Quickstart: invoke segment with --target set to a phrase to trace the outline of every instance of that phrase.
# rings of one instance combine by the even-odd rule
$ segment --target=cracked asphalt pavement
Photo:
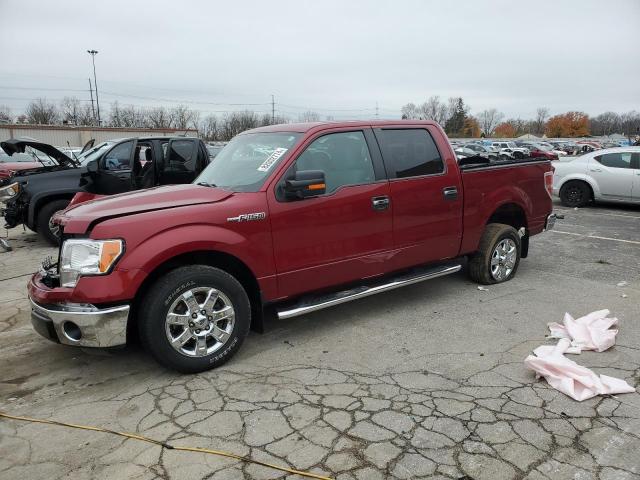
[[[565,311],[577,316],[606,307],[621,320],[616,347],[602,353],[587,352],[570,358],[601,373],[623,378],[637,388],[640,384],[640,208],[599,206],[576,210],[556,207],[565,217],[552,231],[533,238],[529,258],[522,261],[515,280],[481,291],[462,273],[419,284],[286,321],[270,321],[265,334],[250,334],[238,355],[222,368],[197,375],[181,375],[161,369],[136,345],[113,351],[82,350],[50,343],[31,330],[25,282],[44,256],[56,253],[32,233],[10,232],[14,252],[0,254],[0,410],[8,413],[104,427],[145,435],[176,445],[218,449],[343,480],[446,478],[453,479],[640,479],[640,394],[634,393],[577,402],[552,389],[522,365],[527,353],[545,341],[548,321],[561,321]],[[88,478],[169,479],[267,479],[299,477],[231,459],[196,453],[179,452],[106,434],[0,419],[0,479],[84,479]]]

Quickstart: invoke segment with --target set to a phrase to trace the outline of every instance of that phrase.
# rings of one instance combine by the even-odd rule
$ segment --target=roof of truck
[[[249,130],[242,133],[282,132],[295,132],[304,133],[311,130],[340,127],[373,127],[423,125],[437,125],[436,122],[428,120],[371,120],[367,121],[337,121],[315,122],[301,123],[279,124],[261,127]]]

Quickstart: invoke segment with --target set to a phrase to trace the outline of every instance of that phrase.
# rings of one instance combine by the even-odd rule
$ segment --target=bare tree
[[[443,102],[441,102],[439,96],[432,96],[419,107],[420,115],[422,119],[433,120],[441,125],[445,124],[448,118],[447,113],[447,105]]]
[[[541,107],[536,110],[535,131],[536,134],[542,134],[545,130],[546,122],[549,116],[549,109],[545,107]]]
[[[298,115],[298,122],[316,122],[320,121],[321,117],[320,114],[314,111],[309,110]]]
[[[206,140],[219,140],[220,130],[220,123],[218,117],[214,115],[209,115],[201,122],[199,130],[202,136]]]
[[[485,110],[478,114],[477,119],[479,122],[481,131],[486,137],[490,136],[493,132],[496,126],[501,122],[504,117],[505,116],[494,108],[491,109]]]
[[[152,128],[169,128],[171,124],[171,117],[168,111],[163,107],[154,107],[146,110],[145,115],[145,123],[147,127]]]
[[[624,134],[631,138],[633,136],[640,135],[640,112],[634,111],[624,113],[620,115],[621,127]]]
[[[11,113],[11,109],[7,106],[5,105],[0,105],[0,123],[11,123],[13,119],[13,117]]]
[[[220,140],[229,140],[239,133],[249,129],[258,127],[260,124],[260,120],[254,111],[242,111],[240,112],[234,112],[226,114],[225,115],[222,120],[220,128]]]
[[[112,127],[123,127],[121,117],[120,107],[118,102],[114,101],[111,105],[109,116],[109,120],[108,124]]]
[[[176,129],[181,129],[196,128],[197,130],[200,115],[199,112],[190,109],[184,105],[179,105],[172,108],[169,113],[171,126]]]
[[[417,106],[413,103],[411,102],[402,107],[401,110],[401,115],[403,119],[418,119],[419,117],[419,110]]]
[[[61,114],[63,123],[67,124],[76,125],[80,125],[79,121],[81,114],[81,107],[80,100],[76,97],[64,97],[60,105]]]
[[[59,113],[55,104],[47,102],[47,100],[43,98],[38,98],[29,103],[25,111],[27,123],[33,124],[48,125],[55,124],[59,118]]]
[[[146,126],[145,123],[146,116],[144,111],[138,108],[133,105],[129,105],[121,108],[120,110],[121,126],[129,128],[143,128]]]

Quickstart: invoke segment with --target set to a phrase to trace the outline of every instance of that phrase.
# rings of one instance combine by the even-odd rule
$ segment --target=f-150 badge
[[[241,214],[235,217],[228,217],[227,220],[229,222],[243,222],[250,221],[263,220],[267,217],[265,212],[257,212],[254,213]]]

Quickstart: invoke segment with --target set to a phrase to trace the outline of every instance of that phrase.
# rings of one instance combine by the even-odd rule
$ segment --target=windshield
[[[269,174],[279,162],[285,158],[287,153],[296,143],[302,135],[298,133],[279,132],[275,133],[253,133],[236,136],[229,144],[225,146],[209,165],[193,183],[207,184],[236,191],[251,192],[258,191]]]
[[[77,159],[82,166],[86,166],[90,162],[95,159],[99,158],[107,149],[113,145],[113,142],[104,142],[84,152],[83,154],[77,155]]]
[[[516,144],[513,142],[508,142],[507,145],[510,148],[518,148]]]
[[[0,155],[0,163],[10,163],[15,162],[19,163],[28,162],[32,163],[34,162],[38,162],[38,159],[35,159],[30,155],[26,153],[14,153],[12,156],[6,155],[3,151]]]

